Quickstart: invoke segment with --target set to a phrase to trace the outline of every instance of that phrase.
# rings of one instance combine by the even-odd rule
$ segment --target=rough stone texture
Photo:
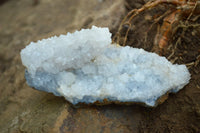
[[[83,27],[88,27],[92,25],[107,26],[111,28],[119,24],[120,18],[124,12],[123,0],[108,0],[100,2],[97,0],[91,0],[87,1],[83,0],[65,0],[67,1],[59,0],[56,1],[52,0],[39,0],[38,4],[34,6],[34,0],[30,1],[25,0],[15,1],[10,0],[0,6],[0,19],[1,17],[0,26],[0,74],[1,72],[0,81],[1,84],[0,89],[0,132],[18,132],[22,131],[29,132],[49,132],[53,128],[56,121],[63,109],[69,106],[63,98],[58,98],[52,95],[37,91],[27,86],[24,76],[24,68],[21,64],[21,61],[19,53],[21,49],[31,42],[57,34],[58,35],[68,32],[72,32]],[[60,130],[60,128],[56,128],[56,130]]]
[[[127,106],[118,106],[114,105],[95,107],[97,106],[84,107],[76,109],[71,107],[64,99],[47,93],[35,90],[27,86],[24,76],[24,68],[21,63],[20,54],[20,50],[33,41],[48,37],[65,33],[69,31],[72,32],[83,27],[92,26],[94,21],[105,26],[109,25],[109,28],[118,23],[121,16],[124,6],[121,0],[102,0],[102,3],[98,3],[98,0],[40,0],[38,5],[33,6],[33,1],[29,0],[7,0],[8,2],[0,6],[0,85],[0,132],[10,132],[14,133],[23,132],[62,132],[68,132],[66,133],[79,132],[93,133],[100,132],[125,132],[129,133],[136,132],[173,132],[177,133],[200,132],[200,72],[200,64],[191,67],[190,72],[192,76],[189,84],[182,90],[176,94],[169,95],[169,97],[164,103],[153,109],[141,107],[137,105]],[[181,38],[181,45],[178,45],[176,53],[171,60],[178,58],[176,63],[185,64],[195,60],[199,54],[200,44],[200,27],[188,27],[186,30],[185,38]],[[153,17],[160,14],[159,10],[155,10],[153,13],[149,11],[136,19],[135,26],[131,33],[129,40],[132,39],[134,47],[142,47],[151,52],[151,41],[155,36],[157,24],[150,30],[147,42],[145,44],[144,34],[151,25],[150,21],[144,19],[145,14]],[[131,0],[125,4],[129,10],[132,7],[139,7],[145,3],[141,0]],[[99,20],[89,19],[86,22],[88,14],[95,17],[101,16],[104,11],[107,19],[97,19]],[[175,37],[182,37],[182,27],[180,27],[178,32]],[[165,4],[164,7],[160,6],[164,11],[169,10],[169,5]],[[116,31],[115,27],[112,31]],[[85,16],[79,16],[83,14]]]
[[[46,39],[40,40],[36,42],[32,42],[21,51],[21,57],[23,65],[27,68],[25,75],[28,85],[42,91],[50,92],[57,96],[62,96],[73,104],[84,103],[89,104],[97,102],[97,101],[101,103],[105,99],[111,102],[117,101],[118,102],[140,102],[149,106],[153,106],[157,105],[157,100],[168,92],[177,92],[189,83],[190,75],[185,65],[172,65],[166,58],[150,52],[144,51],[143,49],[133,48],[128,46],[124,47],[117,46],[116,44],[111,44],[111,34],[108,28],[102,28],[94,26],[90,29],[82,29],[71,34],[56,36]]]

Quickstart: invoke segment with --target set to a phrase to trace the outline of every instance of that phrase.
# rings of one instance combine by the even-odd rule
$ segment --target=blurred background
[[[44,132],[48,133],[52,132],[71,133],[105,133],[110,132],[114,133],[149,132],[200,132],[200,65],[192,66],[190,70],[192,77],[190,84],[177,94],[170,94],[168,99],[162,104],[155,108],[147,108],[140,105],[119,105],[93,106],[73,107],[63,98],[57,97],[52,94],[35,90],[29,87],[26,83],[24,76],[24,68],[21,62],[20,55],[20,51],[31,42],[56,35],[65,34],[68,32],[73,32],[82,28],[89,28],[93,25],[105,27],[109,27],[110,31],[115,35],[120,23],[123,18],[131,9],[140,7],[145,4],[148,0],[66,0],[0,0],[0,132],[5,133],[9,132],[13,133],[30,132]],[[153,21],[152,19],[156,12],[164,12],[168,5],[160,6],[152,12],[148,11],[136,18],[135,22],[135,26],[130,33],[127,44],[134,47],[141,47],[152,52],[153,38],[157,31],[157,27],[159,23],[152,28],[148,37],[149,41],[144,42],[144,34],[151,25]],[[193,48],[188,51],[186,46],[185,50],[185,54],[182,45],[178,50],[183,52],[183,55],[175,54],[173,59],[176,57],[182,57],[174,62],[179,63],[188,63],[195,60],[199,53],[200,45],[199,27],[191,27],[186,30],[188,34],[183,37],[182,42],[184,44],[188,41],[187,38],[190,38],[188,47]],[[174,43],[180,37],[179,33],[184,29],[180,27],[178,32],[174,36]],[[196,24],[200,24],[196,20]],[[191,33],[198,33],[193,35]]]

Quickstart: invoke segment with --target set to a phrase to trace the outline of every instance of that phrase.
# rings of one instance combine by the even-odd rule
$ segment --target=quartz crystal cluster
[[[23,65],[26,67],[25,75],[28,85],[37,89],[40,90],[53,93],[57,96],[62,96],[73,104],[76,104],[80,102],[88,104],[97,101],[102,102],[105,98],[109,101],[126,102],[142,102],[149,106],[155,106],[158,98],[168,92],[176,92],[183,88],[189,81],[190,75],[185,65],[171,64],[165,57],[161,57],[154,53],[147,52],[142,49],[128,47],[121,47],[111,43],[111,34],[107,28],[99,28],[94,26],[90,29],[83,29],[74,33],[69,33],[66,35],[57,36],[41,40],[36,43],[32,42],[21,51],[21,57]]]

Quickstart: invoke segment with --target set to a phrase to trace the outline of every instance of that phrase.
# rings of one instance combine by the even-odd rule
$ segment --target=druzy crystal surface
[[[142,102],[149,106],[155,106],[158,98],[168,92],[176,92],[183,88],[189,81],[190,75],[185,65],[171,64],[165,57],[161,57],[154,53],[147,52],[142,49],[128,47],[122,47],[111,44],[111,34],[107,28],[99,28],[94,26],[90,29],[83,29],[74,33],[68,33],[68,34],[41,40],[36,43],[32,42],[21,51],[21,56],[22,62],[26,69],[25,75],[28,85],[42,91],[51,92],[58,96],[62,96],[73,104],[81,102],[88,104],[97,101],[101,102],[105,99],[112,101],[125,102]]]

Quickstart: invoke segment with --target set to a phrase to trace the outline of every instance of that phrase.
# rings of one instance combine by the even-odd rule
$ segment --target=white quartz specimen
[[[111,44],[111,34],[107,28],[98,28],[93,25],[92,29],[83,29],[72,34],[62,35],[58,37],[53,37],[48,39],[44,39],[35,43],[31,43],[21,51],[21,57],[23,65],[27,68],[25,75],[27,82],[30,86],[43,91],[51,92],[58,96],[64,96],[69,101],[74,104],[81,102],[87,103],[91,103],[105,99],[113,101],[128,102],[142,102],[149,106],[156,106],[156,100],[167,92],[176,92],[183,88],[189,81],[190,75],[185,65],[171,64],[165,57],[161,57],[154,53],[147,52],[142,49],[127,47],[122,47]]]

